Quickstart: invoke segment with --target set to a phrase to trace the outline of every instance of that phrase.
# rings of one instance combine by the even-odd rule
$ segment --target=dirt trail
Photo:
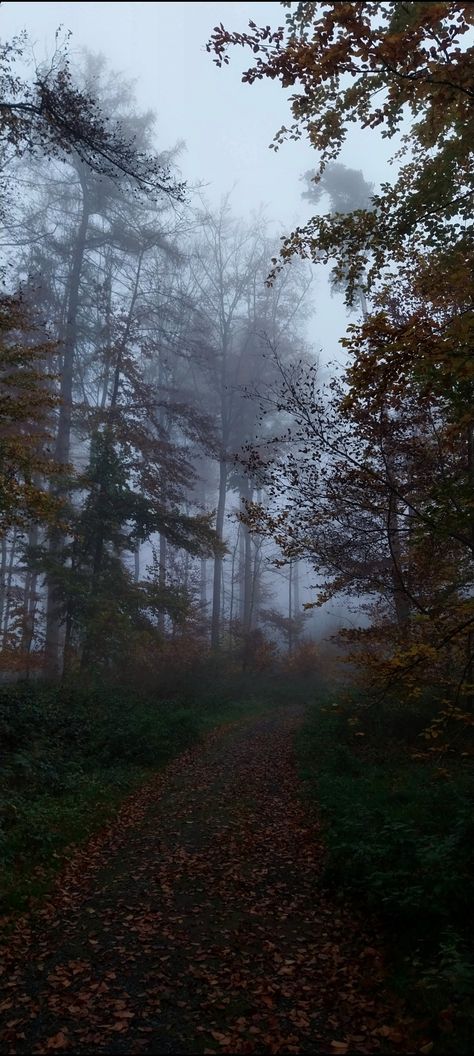
[[[322,852],[315,822],[307,814],[299,796],[292,749],[292,734],[299,717],[282,713],[213,735],[208,743],[177,759],[163,774],[129,800],[114,823],[74,857],[42,912],[18,922],[5,955],[4,987],[0,1005],[2,1050],[10,1053],[64,1051],[83,1053],[359,1053],[416,1051],[407,1040],[408,1024],[385,986],[380,945],[341,903],[327,895],[318,882]]]

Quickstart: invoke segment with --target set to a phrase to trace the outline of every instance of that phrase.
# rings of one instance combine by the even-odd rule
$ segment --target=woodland
[[[217,209],[180,175],[178,153],[159,142],[154,113],[140,112],[132,85],[94,53],[78,57],[60,34],[50,62],[34,68],[27,33],[0,42],[0,864],[0,1036],[5,1052],[204,1053],[469,1053],[473,1044],[474,417],[473,284],[474,4],[467,2],[282,2],[280,24],[235,32],[222,21],[202,43],[224,79],[237,49],[249,59],[240,92],[259,93],[259,81],[275,81],[285,95],[289,123],[276,130],[271,149],[305,138],[314,150],[314,169],[302,175],[302,193],[315,215],[280,239],[261,211],[248,220],[235,215],[230,193]],[[347,310],[346,332],[329,368],[322,371],[311,329],[314,276],[325,270]],[[392,180],[376,187],[340,158],[352,125],[395,143]],[[318,616],[333,602],[348,617],[337,630],[318,631]]]

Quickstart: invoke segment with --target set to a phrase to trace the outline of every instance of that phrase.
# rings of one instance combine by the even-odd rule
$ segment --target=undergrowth
[[[141,785],[165,763],[202,738],[211,728],[266,709],[269,699],[250,678],[216,680],[216,673],[202,669],[196,679],[189,676],[182,685],[164,687],[171,695],[163,698],[163,689],[142,691],[98,683],[61,685],[24,682],[0,688],[0,912],[23,907],[30,896],[41,897],[70,848],[85,840],[115,813],[123,799]]]
[[[447,751],[442,757],[419,752],[424,728],[432,717],[433,705],[429,699],[414,706],[391,701],[372,709],[355,700],[345,703],[327,701],[311,707],[297,741],[301,770],[309,795],[316,800],[324,825],[327,854],[325,876],[328,883],[369,906],[383,920],[393,955],[393,982],[434,1025],[439,1052],[463,1053],[472,1051],[474,952],[472,941],[474,878],[474,825],[472,813],[474,778],[472,759]]]

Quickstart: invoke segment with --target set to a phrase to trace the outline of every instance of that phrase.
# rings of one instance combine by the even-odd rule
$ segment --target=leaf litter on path
[[[385,985],[383,947],[366,922],[320,885],[322,847],[316,822],[301,801],[291,745],[298,716],[280,713],[211,735],[205,745],[188,751],[127,800],[114,822],[77,851],[62,873],[48,902],[12,924],[3,952],[3,995],[0,1007],[0,1040],[5,1053],[224,1053],[234,1054],[418,1052],[427,1038],[413,1042],[413,1024]]]

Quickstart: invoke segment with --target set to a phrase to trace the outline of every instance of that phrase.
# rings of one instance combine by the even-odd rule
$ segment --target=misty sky
[[[241,84],[241,72],[250,62],[250,56],[237,49],[232,53],[230,67],[218,70],[204,48],[213,27],[221,21],[231,29],[245,30],[249,20],[274,26],[284,23],[285,12],[278,3],[245,2],[241,3],[5,3],[0,8],[1,34],[5,39],[25,27],[33,43],[37,63],[53,53],[56,29],[71,30],[71,52],[84,48],[104,54],[113,68],[136,80],[136,95],[142,108],[156,110],[158,147],[168,149],[180,140],[186,144],[179,162],[184,176],[192,183],[203,183],[208,200],[217,204],[231,190],[234,213],[247,217],[264,205],[266,217],[275,222],[277,232],[287,231],[310,215],[311,206],[301,198],[301,174],[315,166],[315,153],[305,142],[289,143],[276,153],[268,147],[277,129],[291,118],[284,91],[276,82],[260,82],[252,86]],[[321,348],[324,361],[342,357],[336,345],[348,322],[340,298],[331,298],[324,278],[318,275],[313,296],[315,312],[308,336],[317,351]],[[377,183],[390,178],[391,171],[386,162],[395,148],[374,133],[353,131],[341,159],[349,166],[362,169],[367,180]]]
[[[135,79],[138,105],[145,110],[151,109],[157,113],[157,147],[166,150],[181,141],[184,145],[179,162],[184,177],[193,185],[201,184],[208,202],[217,205],[230,190],[233,212],[247,219],[262,207],[278,234],[288,231],[311,215],[311,204],[301,198],[301,175],[318,164],[313,150],[304,142],[289,142],[276,153],[268,148],[277,129],[292,121],[286,95],[277,82],[260,82],[252,86],[241,84],[241,73],[251,62],[251,56],[235,48],[229,66],[219,70],[204,47],[214,27],[221,21],[230,29],[245,31],[249,21],[276,26],[284,23],[285,12],[279,3],[179,3],[40,3],[6,2],[0,6],[1,36],[6,39],[25,28],[34,46],[34,60],[39,64],[54,52],[56,30],[71,31],[70,52],[79,56],[82,48],[105,55],[111,68],[123,72],[126,80]],[[344,358],[338,342],[349,321],[340,296],[332,297],[325,274],[317,268],[313,294],[314,313],[309,320],[307,337],[323,364]],[[366,179],[375,184],[391,179],[392,171],[387,160],[395,153],[396,145],[380,138],[375,131],[352,130],[340,159],[348,166],[362,170]],[[308,580],[302,588],[302,600],[313,597]],[[324,608],[338,621],[337,604]]]

